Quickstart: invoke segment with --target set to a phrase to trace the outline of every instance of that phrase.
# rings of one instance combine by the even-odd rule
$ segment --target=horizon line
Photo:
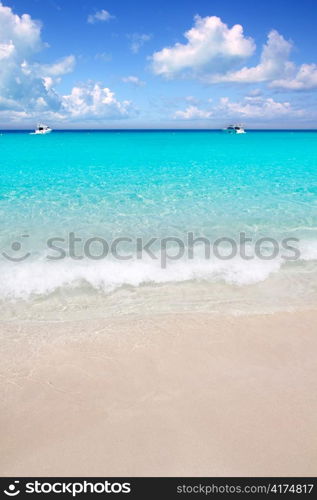
[[[99,132],[112,131],[125,131],[129,132],[138,131],[177,131],[184,132],[188,131],[192,132],[209,131],[209,132],[216,131],[222,131],[226,129],[221,127],[219,128],[167,128],[169,127],[156,128],[151,128],[55,128],[51,130],[58,132],[95,131],[93,132],[101,131]],[[246,130],[251,131],[249,132],[256,131],[317,131],[317,127],[313,128],[247,128]],[[0,132],[22,132],[35,130],[32,128],[0,128]]]

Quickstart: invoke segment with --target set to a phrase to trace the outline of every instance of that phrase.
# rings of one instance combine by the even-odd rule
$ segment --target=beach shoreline
[[[233,316],[221,314],[197,313],[133,315],[65,322],[10,321],[1,323],[3,349],[1,375],[2,408],[1,413],[1,445],[0,476],[271,476],[315,476],[317,471],[316,428],[315,418],[317,407],[315,385],[317,370],[315,355],[317,344],[317,311]]]

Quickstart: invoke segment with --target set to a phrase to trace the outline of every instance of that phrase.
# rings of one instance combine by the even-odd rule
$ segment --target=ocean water
[[[59,319],[130,313],[147,313],[173,311],[213,311],[235,313],[270,312],[278,310],[295,310],[315,307],[317,296],[317,131],[251,131],[244,135],[228,135],[219,131],[103,131],[55,132],[46,136],[36,136],[23,132],[4,132],[0,137],[1,167],[0,200],[0,311],[3,318],[48,318]],[[206,238],[191,245],[190,238]],[[147,242],[151,252],[143,250]],[[210,246],[206,256],[206,240]]]

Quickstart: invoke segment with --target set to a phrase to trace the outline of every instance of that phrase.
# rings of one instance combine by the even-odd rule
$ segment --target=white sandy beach
[[[317,474],[316,420],[317,404],[316,386],[317,312],[279,313],[270,315],[228,316],[203,313],[152,315],[147,317],[129,316],[108,320],[57,322],[1,322],[4,345],[1,368],[1,443],[0,472],[2,476],[94,476],[308,476]]]

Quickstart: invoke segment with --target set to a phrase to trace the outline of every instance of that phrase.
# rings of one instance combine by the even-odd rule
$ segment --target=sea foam
[[[77,261],[68,257],[60,261],[48,261],[43,256],[37,260],[15,263],[4,261],[0,263],[1,280],[0,287],[0,297],[5,298],[21,298],[26,299],[33,295],[46,295],[63,288],[68,289],[80,288],[88,284],[92,288],[105,293],[109,293],[125,285],[136,287],[143,285],[150,285],[191,281],[205,281],[211,284],[220,282],[237,286],[252,285],[266,280],[270,275],[287,270],[295,269],[294,262],[286,262],[279,258],[268,260],[262,260],[256,257],[251,260],[246,260],[238,256],[229,260],[221,260],[214,257],[207,259],[200,257],[193,259],[183,258],[177,261],[169,261],[166,268],[161,268],[159,256],[157,260],[151,259],[120,261],[106,259],[99,261],[87,259]],[[310,242],[302,246],[302,257],[297,263],[317,260],[317,243]]]

